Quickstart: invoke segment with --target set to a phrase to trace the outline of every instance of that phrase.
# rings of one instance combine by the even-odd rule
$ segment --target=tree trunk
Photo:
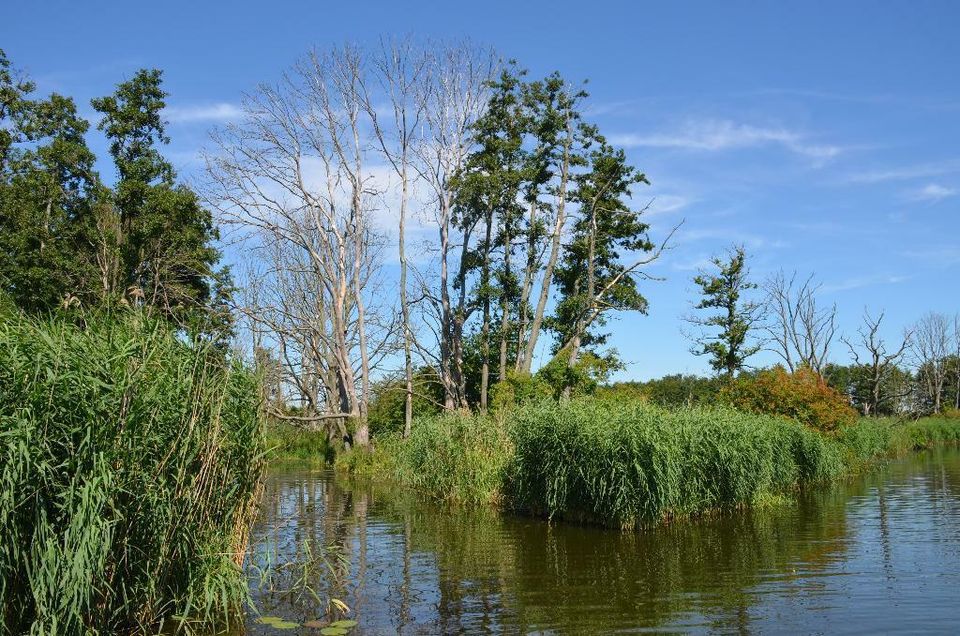
[[[525,349],[523,371],[530,373],[532,367],[532,360],[542,324],[546,305],[552,284],[553,272],[560,254],[562,234],[565,223],[567,187],[568,187],[571,153],[573,142],[573,123],[568,110],[566,124],[566,136],[564,142],[560,184],[557,205],[557,215],[551,240],[550,253],[542,281],[537,307],[533,317],[530,333]]]

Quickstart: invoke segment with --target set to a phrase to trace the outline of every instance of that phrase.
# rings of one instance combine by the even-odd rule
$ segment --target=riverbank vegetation
[[[100,178],[87,138],[91,128],[70,96],[37,96],[35,85],[0,54],[0,391],[0,632],[53,634],[154,632],[176,617],[189,626],[225,622],[243,608],[248,596],[242,565],[250,523],[255,513],[264,458],[260,379],[230,348],[235,326],[228,304],[231,286],[229,271],[221,266],[217,226],[196,192],[180,181],[160,150],[169,141],[163,116],[166,100],[161,71],[144,68],[119,84],[112,94],[92,100],[117,178],[111,185]]]
[[[928,418],[910,422],[889,418],[862,418],[827,434],[785,417],[751,414],[728,408],[688,407],[668,409],[638,402],[617,402],[587,398],[561,403],[551,401],[527,404],[505,413],[475,416],[447,415],[421,421],[407,440],[393,434],[380,437],[372,452],[359,449],[337,457],[337,468],[352,475],[397,482],[435,499],[467,505],[487,504],[552,518],[585,521],[621,527],[633,527],[750,505],[806,486],[851,475],[889,457],[938,444],[960,442],[960,419]]]
[[[628,311],[638,318],[654,310],[646,294],[683,223],[662,226],[637,200],[651,180],[596,124],[584,85],[553,72],[539,78],[473,44],[384,39],[378,47],[345,46],[311,50],[277,82],[262,82],[245,99],[234,122],[212,132],[197,189],[180,180],[161,151],[168,141],[162,71],[142,68],[105,96],[92,100],[117,179],[105,183],[86,139],[92,129],[71,97],[44,96],[0,53],[0,367],[2,470],[0,600],[4,628],[68,632],[144,628],[174,614],[202,621],[230,614],[245,598],[238,569],[264,457],[334,461],[349,474],[389,478],[434,498],[628,527],[737,507],[858,470],[881,456],[958,438],[949,409],[960,410],[960,319],[931,311],[892,339],[880,313],[866,312],[855,333],[843,334],[815,276],[774,270],[755,280],[746,248],[733,245],[696,275],[690,327],[691,352],[706,359],[714,376],[671,376],[645,382],[612,382],[628,365],[609,343],[613,322]],[[226,223],[234,234],[239,274],[222,265],[218,228]],[[778,364],[750,367],[763,350]],[[841,364],[837,343],[845,344],[850,364]],[[945,417],[900,423],[926,414]]]
[[[175,615],[199,624],[224,623],[247,601],[246,579],[240,571],[250,522],[256,510],[264,455],[256,378],[209,343],[185,342],[164,324],[141,313],[93,314],[66,319],[32,319],[9,311],[0,318],[0,537],[0,623],[6,633],[102,633],[152,630]]]

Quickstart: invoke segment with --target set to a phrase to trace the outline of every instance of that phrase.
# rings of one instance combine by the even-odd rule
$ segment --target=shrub
[[[246,580],[239,567],[246,548],[247,527],[256,505],[263,456],[262,427],[258,413],[259,388],[253,375],[202,345],[188,345],[162,325],[135,314],[119,320],[90,315],[81,328],[61,320],[35,321],[9,315],[0,320],[0,625],[4,633],[154,633],[158,622],[176,612],[206,624],[226,619],[247,600]]]
[[[270,460],[291,460],[330,463],[334,458],[334,450],[329,441],[327,432],[323,430],[312,430],[282,422],[272,422],[266,427],[265,444]]]
[[[846,397],[826,384],[821,377],[811,370],[802,368],[790,374],[779,366],[748,377],[740,377],[722,388],[719,396],[721,401],[735,408],[749,412],[789,417],[823,432],[836,432],[842,427],[854,424],[857,420],[857,412],[849,405]]]
[[[495,383],[491,389],[490,405],[493,411],[502,411],[518,405],[533,402],[537,402],[552,396],[553,388],[539,376],[535,376],[525,372],[508,371],[506,377],[502,381]]]

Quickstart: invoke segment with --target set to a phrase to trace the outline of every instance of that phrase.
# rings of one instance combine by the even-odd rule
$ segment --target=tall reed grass
[[[584,519],[628,528],[672,518],[752,503],[761,497],[780,492],[802,483],[828,479],[845,470],[840,445],[813,430],[786,419],[748,414],[728,409],[683,408],[672,411],[640,403],[622,405],[586,400],[560,404],[544,404],[515,411],[510,429],[516,446],[509,487],[515,507],[551,517]]]
[[[256,378],[217,351],[186,343],[164,326],[135,313],[121,319],[89,315],[81,325],[58,319],[34,320],[8,314],[0,318],[0,625],[5,633],[57,634],[108,633],[154,630],[173,617],[205,624],[229,620],[248,598],[241,566],[262,472],[263,434],[258,410]]]
[[[728,408],[692,408],[666,409],[637,401],[620,403],[608,400],[580,399],[562,403],[547,401],[526,405],[495,416],[446,415],[416,421],[409,440],[393,436],[375,438],[373,453],[357,450],[337,458],[337,468],[359,476],[393,479],[435,499],[468,504],[495,503],[531,514],[586,521],[628,528],[766,501],[803,485],[833,479],[859,471],[884,458],[939,443],[960,442],[960,420],[930,419],[909,423],[893,420],[864,419],[828,435],[784,417],[750,414]]]

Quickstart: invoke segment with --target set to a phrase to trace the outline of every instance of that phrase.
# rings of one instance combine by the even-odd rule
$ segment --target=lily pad
[[[278,622],[272,623],[272,627],[276,629],[292,629],[296,628],[300,626],[300,624],[295,622],[282,620]]]
[[[329,626],[324,628],[319,631],[324,636],[345,636],[348,632],[348,630],[344,628],[338,627]]]
[[[272,625],[278,623],[286,621],[283,618],[274,616],[260,616],[255,622],[262,624]]]
[[[320,629],[326,627],[327,623],[318,619],[314,619],[303,623],[303,626],[308,628],[315,629]]]
[[[346,619],[342,620],[339,620],[330,624],[331,627],[341,628],[345,629],[349,629],[356,626],[359,623],[355,620]]]

